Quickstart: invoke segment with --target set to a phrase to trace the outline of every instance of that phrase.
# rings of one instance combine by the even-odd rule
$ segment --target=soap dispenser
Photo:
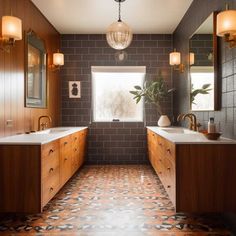
[[[208,122],[208,133],[216,133],[216,126],[214,122],[214,118],[212,117],[211,116]]]

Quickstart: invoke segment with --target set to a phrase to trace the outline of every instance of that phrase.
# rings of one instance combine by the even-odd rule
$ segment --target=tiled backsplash
[[[67,126],[89,126],[90,130],[89,136],[88,159],[88,164],[122,164],[143,163],[147,163],[146,136],[146,125],[157,125],[158,116],[155,107],[150,105],[145,105],[145,122],[109,122],[95,123],[91,121],[91,66],[115,66],[119,65],[126,66],[146,66],[147,74],[147,79],[152,79],[156,77],[160,69],[167,84],[172,87],[171,70],[168,60],[169,54],[172,50],[172,35],[135,35],[131,44],[125,51],[129,54],[126,61],[122,63],[116,62],[115,57],[116,50],[109,47],[107,43],[104,35],[62,35],[61,40],[61,47],[62,51],[65,55],[65,66],[61,68],[62,88],[62,125]],[[68,92],[68,81],[77,80],[81,81],[81,93],[82,97],[79,99],[69,99]],[[164,112],[172,118],[172,98],[170,97],[163,102]]]

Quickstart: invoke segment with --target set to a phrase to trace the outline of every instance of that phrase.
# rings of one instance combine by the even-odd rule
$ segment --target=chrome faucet
[[[48,127],[48,123],[46,122],[42,122],[41,124],[41,119],[44,118],[48,118],[50,124],[51,122],[52,124],[52,120],[51,116],[45,115],[41,116],[38,118],[38,131],[40,131],[42,126],[42,130],[43,130],[47,128]]]
[[[189,120],[189,129],[192,130],[197,131],[197,120],[196,116],[192,113],[189,113],[185,114],[180,114],[177,119],[177,121],[186,120],[187,117]]]

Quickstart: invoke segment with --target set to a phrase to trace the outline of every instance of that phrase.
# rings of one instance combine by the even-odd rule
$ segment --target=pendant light
[[[126,0],[114,0],[119,3],[119,16],[118,21],[113,23],[109,26],[106,34],[106,38],[109,45],[113,48],[117,50],[122,50],[126,48],[130,45],[133,36],[131,28],[124,22],[121,19],[121,2],[123,2]]]

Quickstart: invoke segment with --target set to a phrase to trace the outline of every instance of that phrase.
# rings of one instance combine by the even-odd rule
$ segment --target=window
[[[116,121],[143,121],[143,101],[137,104],[133,98],[133,95],[129,93],[130,90],[134,90],[134,86],[137,85],[142,86],[143,84],[146,72],[146,67],[92,67],[92,85],[93,107],[93,121],[97,122]]]

